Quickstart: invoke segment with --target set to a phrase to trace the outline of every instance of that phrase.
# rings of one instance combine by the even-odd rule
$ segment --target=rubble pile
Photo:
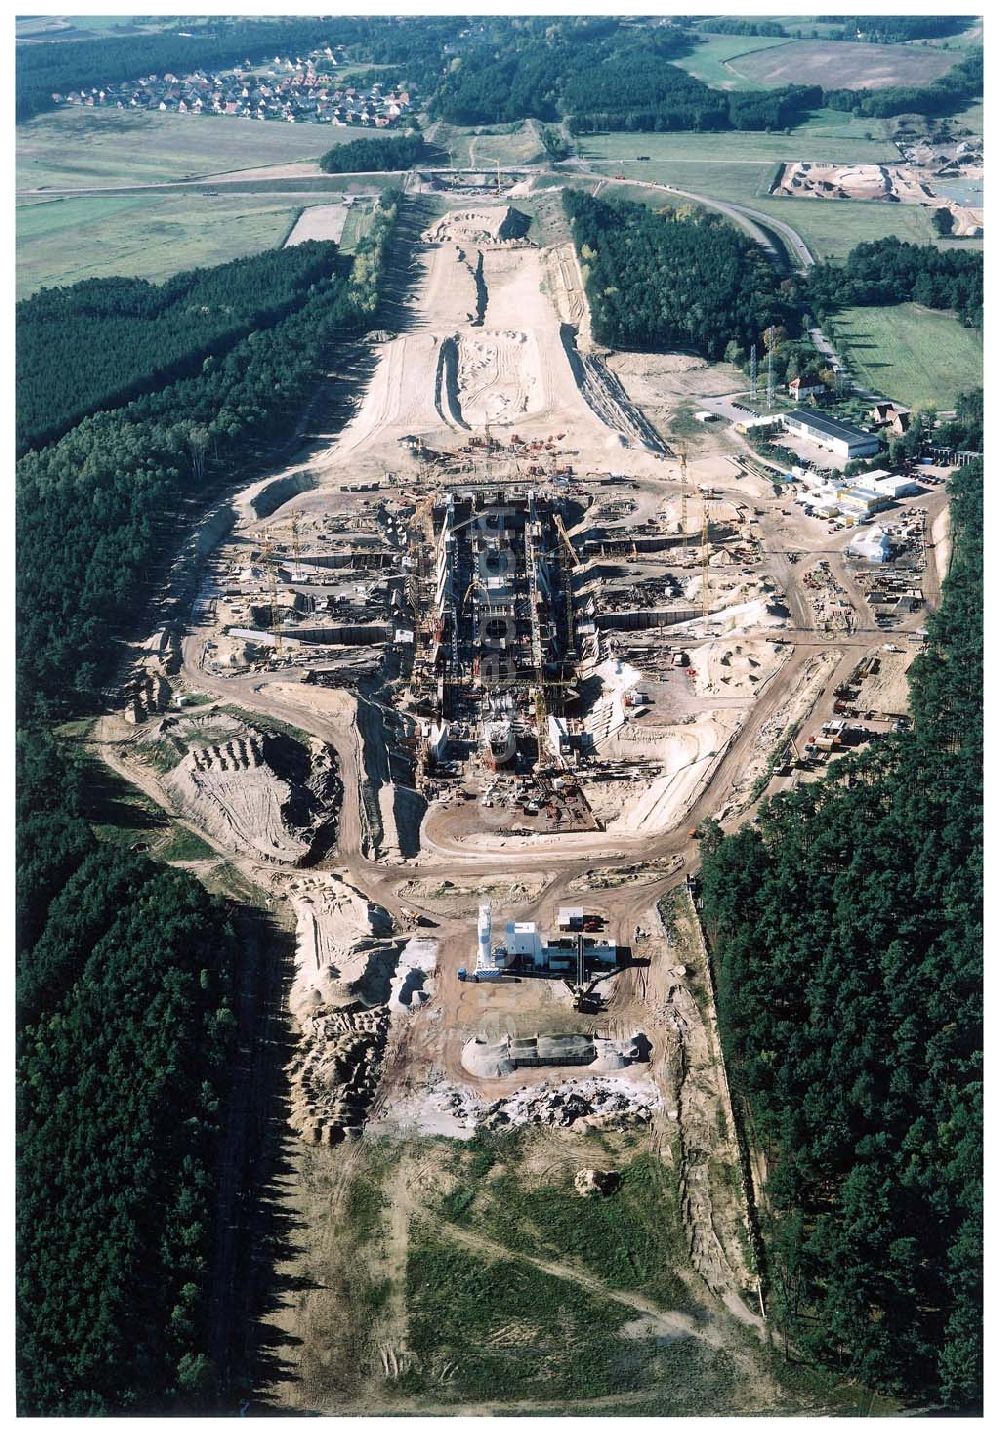
[[[332,1010],[325,1008],[310,1015],[302,1023],[302,1037],[288,1071],[292,1087],[291,1123],[307,1141],[333,1146],[347,1138],[359,1137],[374,1095],[389,1024],[389,1012],[385,1005],[365,1010]]]
[[[589,1130],[624,1130],[648,1124],[660,1099],[652,1082],[616,1084],[593,1079],[582,1082],[522,1089],[487,1106],[480,1120],[480,1126],[490,1130],[533,1123],[564,1127],[580,1133]]]

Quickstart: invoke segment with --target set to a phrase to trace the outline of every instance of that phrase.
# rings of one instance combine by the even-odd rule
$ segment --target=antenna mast
[[[757,347],[755,342],[751,347],[750,358],[750,395],[751,403],[755,405],[757,398]]]

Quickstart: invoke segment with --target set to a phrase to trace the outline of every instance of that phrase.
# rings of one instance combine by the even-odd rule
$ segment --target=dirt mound
[[[288,1070],[292,1090],[289,1123],[308,1141],[333,1145],[349,1137],[359,1137],[374,1095],[390,1017],[384,1007],[368,1011],[326,1011],[311,1015],[306,1021],[302,1039]]]
[[[461,244],[488,245],[523,242],[531,223],[530,217],[510,206],[460,211],[451,211],[422,233],[421,237],[424,243],[437,244],[451,242]]]
[[[561,342],[572,372],[584,400],[598,418],[611,429],[618,431],[619,443],[625,447],[637,446],[656,453],[665,453],[665,446],[660,436],[641,412],[632,404],[619,380],[606,365],[603,359],[594,354],[582,353],[578,350],[575,331],[571,325],[561,324],[560,329]]]
[[[426,1002],[432,990],[436,959],[436,944],[415,938],[404,947],[390,936],[394,925],[388,912],[336,875],[323,873],[291,880],[286,891],[296,913],[296,972],[288,1002],[301,1033],[296,1051],[288,1070],[291,1086],[291,1125],[310,1142],[332,1144],[360,1135],[375,1096],[393,1018],[404,1017]]]
[[[289,998],[289,1007],[300,1023],[321,1007],[345,1007],[358,1002],[375,1003],[387,1001],[399,944],[390,941],[393,925],[390,915],[361,892],[333,874],[314,874],[292,881],[286,890],[296,916],[296,975]]]
[[[745,640],[741,643],[720,642],[704,645],[692,652],[691,664],[695,671],[694,688],[698,695],[753,695],[781,666],[788,656],[787,648],[765,640]]]
[[[333,751],[325,745],[247,726],[240,733],[223,741],[192,749],[163,780],[163,786],[184,813],[222,846],[241,854],[276,862],[306,864],[321,855],[333,841],[342,792]]]

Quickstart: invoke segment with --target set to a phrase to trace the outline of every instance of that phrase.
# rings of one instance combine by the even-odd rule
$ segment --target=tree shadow
[[[287,1070],[295,1045],[284,1011],[284,995],[293,975],[294,937],[268,914],[246,905],[233,905],[243,958],[238,997],[239,1041],[228,1110],[220,1137],[219,1216],[212,1276],[211,1353],[217,1381],[217,1409],[220,1415],[236,1415],[246,1400],[258,1416],[260,1397],[294,1375],[293,1351],[301,1343],[273,1319],[292,1306],[297,1295],[320,1285],[287,1270],[306,1249],[302,1239],[308,1229],[287,1210],[285,1188],[293,1173],[294,1136],[290,1124],[290,1090]]]

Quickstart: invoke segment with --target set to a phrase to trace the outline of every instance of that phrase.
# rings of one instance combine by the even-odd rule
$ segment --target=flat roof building
[[[849,460],[875,454],[881,445],[878,437],[844,421],[811,410],[795,409],[781,416],[787,431],[798,435]]]

